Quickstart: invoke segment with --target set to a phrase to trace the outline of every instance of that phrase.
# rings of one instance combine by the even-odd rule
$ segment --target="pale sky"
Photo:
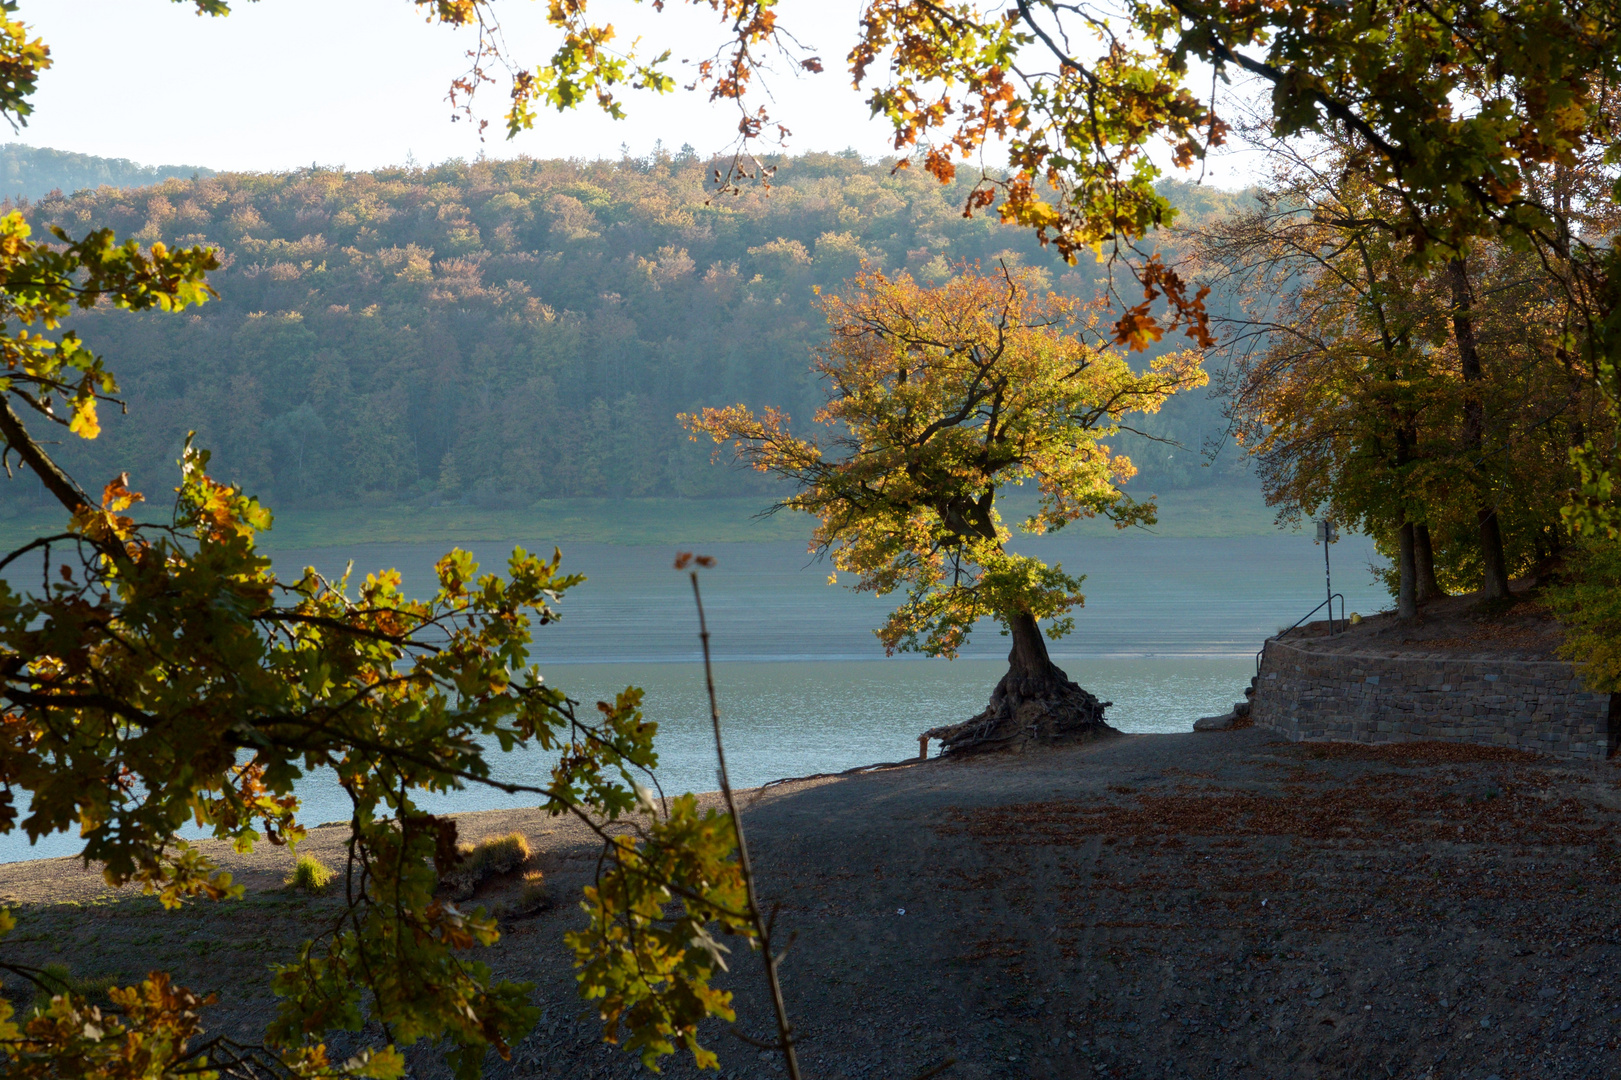
[[[221,19],[199,18],[192,6],[160,0],[23,0],[19,13],[50,46],[55,65],[43,78],[29,125],[12,138],[31,145],[157,164],[191,165],[230,170],[283,170],[315,164],[363,169],[402,163],[408,154],[424,164],[457,156],[618,158],[622,143],[641,156],[660,139],[672,150],[687,142],[705,155],[730,148],[737,113],[682,90],[662,97],[628,90],[623,97],[630,117],[617,123],[590,106],[571,114],[543,113],[534,130],[508,142],[501,129],[505,84],[486,86],[480,114],[492,122],[482,145],[470,123],[453,121],[445,96],[450,80],[463,72],[470,36],[427,24],[408,0],[257,0]],[[842,58],[855,37],[857,0],[783,0],[779,19],[821,54],[828,71],[818,76],[775,75],[773,115],[793,130],[787,151],[855,149],[871,158],[891,152],[886,124],[871,119],[862,94],[850,89]],[[627,40],[637,31],[679,60],[707,55],[724,39],[712,12],[672,2],[664,15],[625,0],[594,1]],[[537,67],[556,45],[535,2],[498,3],[512,51],[520,61]],[[1238,161],[1214,162],[1205,182],[1235,187],[1247,179]]]

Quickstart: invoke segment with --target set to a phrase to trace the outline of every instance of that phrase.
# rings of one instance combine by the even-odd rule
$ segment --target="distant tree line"
[[[55,192],[69,193],[108,186],[119,188],[147,186],[172,178],[210,177],[216,174],[214,170],[195,166],[181,165],[145,166],[123,158],[108,158],[47,148],[37,148],[18,143],[0,145],[0,194],[13,199],[41,199]]]
[[[285,507],[414,500],[512,507],[547,497],[758,494],[774,482],[751,473],[716,468],[674,421],[677,413],[725,403],[774,404],[808,418],[822,396],[811,372],[811,349],[826,333],[814,291],[835,289],[863,264],[939,283],[962,261],[1029,267],[1058,292],[1089,297],[1102,281],[1096,265],[1067,266],[1039,247],[1031,232],[960,213],[967,188],[847,152],[780,159],[773,186],[705,199],[706,161],[664,151],[614,162],[511,160],[357,172],[315,169],[286,174],[222,174],[122,191],[107,187],[48,197],[25,208],[34,226],[107,227],[145,243],[217,246],[223,268],[209,279],[222,298],[184,320],[99,310],[75,316],[67,325],[103,344],[137,424],[109,414],[101,439],[62,447],[63,462],[86,475],[168,476],[190,428],[213,450],[216,471]],[[1144,491],[1242,475],[1238,454],[1205,468],[1199,451],[1226,426],[1218,403],[1201,394],[1175,401],[1141,428],[1174,443],[1129,446]],[[1233,209],[1240,196],[1174,183],[1166,188],[1194,221]],[[12,484],[0,499],[38,497],[36,484]]]

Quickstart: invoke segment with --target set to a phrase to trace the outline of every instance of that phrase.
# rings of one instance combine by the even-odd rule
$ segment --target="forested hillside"
[[[0,194],[10,198],[40,199],[56,190],[67,193],[104,186],[123,188],[154,184],[173,177],[214,176],[214,170],[184,165],[143,166],[126,159],[106,158],[14,143],[0,145]]]
[[[186,319],[96,311],[77,318],[77,329],[104,349],[131,415],[108,415],[99,440],[60,447],[74,474],[96,478],[129,469],[136,487],[165,488],[188,428],[215,454],[216,471],[283,508],[436,500],[506,508],[559,496],[704,496],[765,491],[766,479],[710,465],[707,450],[689,441],[674,420],[676,412],[736,402],[787,407],[799,424],[808,421],[822,393],[808,376],[808,357],[824,330],[814,290],[836,288],[863,260],[938,281],[958,259],[1045,267],[1055,288],[1085,296],[1095,291],[1094,267],[1070,269],[1036,246],[1028,232],[961,215],[965,187],[943,187],[926,174],[836,154],[782,159],[772,188],[706,201],[703,161],[663,153],[619,162],[491,161],[357,173],[313,169],[284,175],[230,174],[46,198],[27,210],[36,227],[60,223],[76,234],[102,224],[147,243],[218,245],[225,267],[210,278],[221,297]],[[1231,453],[1213,470],[1199,467],[1199,445],[1223,428],[1218,405],[1201,391],[1146,422],[1190,449],[1138,442],[1143,486],[1184,486],[1243,468]],[[1178,195],[1197,214],[1230,205],[1235,196],[1190,187]],[[10,484],[7,498],[30,497],[31,484]]]

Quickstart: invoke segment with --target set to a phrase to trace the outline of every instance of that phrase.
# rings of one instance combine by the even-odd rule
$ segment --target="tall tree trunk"
[[[1416,583],[1416,601],[1421,605],[1448,595],[1439,585],[1435,575],[1432,538],[1426,523],[1414,523],[1414,540]]]
[[[1472,320],[1471,294],[1465,262],[1460,258],[1451,260],[1448,267],[1453,301],[1452,319],[1466,391],[1464,410],[1464,444],[1466,452],[1475,457],[1474,468],[1479,475],[1479,489],[1482,494],[1477,517],[1484,575],[1481,598],[1489,600],[1505,598],[1510,595],[1501,532],[1495,506],[1484,497],[1487,487],[1484,470],[1485,411],[1478,384],[1484,380]]]
[[[926,738],[939,739],[947,752],[1021,747],[1030,743],[1083,740],[1115,731],[1104,719],[1104,711],[1113,702],[1102,702],[1069,679],[1065,672],[1052,663],[1036,618],[1027,612],[1017,612],[1006,620],[1012,643],[1009,655],[1009,670],[998,683],[984,712],[962,723],[935,728],[925,733]]]
[[[1486,599],[1500,599],[1510,596],[1507,570],[1500,525],[1495,508],[1483,507],[1477,513],[1480,535],[1485,585],[1482,596]]]
[[[1398,532],[1398,619],[1407,620],[1417,616],[1417,593],[1416,530],[1415,523],[1409,518],[1400,525]],[[1407,414],[1398,416],[1394,425],[1396,444],[1395,464],[1398,475],[1402,476],[1404,489],[1406,484],[1407,467],[1411,464],[1413,447],[1417,440],[1414,416]]]
[[[1399,528],[1399,549],[1398,570],[1399,574],[1397,615],[1401,619],[1411,619],[1417,616],[1416,587],[1415,530],[1413,522],[1404,522]]]
[[[1008,623],[1012,644],[1008,658],[1009,670],[993,693],[992,702],[997,701],[997,695],[1033,696],[1044,692],[1056,682],[1067,682],[1067,676],[1051,662],[1042,633],[1036,620],[1028,613],[1020,612],[1009,619]]]

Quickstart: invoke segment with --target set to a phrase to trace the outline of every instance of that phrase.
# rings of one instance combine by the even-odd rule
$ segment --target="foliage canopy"
[[[1549,604],[1567,628],[1560,655],[1577,663],[1584,684],[1594,691],[1621,695],[1621,543],[1588,537],[1567,554],[1566,579],[1547,593]]]
[[[1062,634],[1070,624],[1066,613],[1081,601],[1080,580],[1005,547],[1010,535],[995,508],[996,494],[1008,484],[1035,483],[1040,506],[1021,528],[1039,534],[1084,516],[1107,515],[1122,526],[1153,521],[1152,503],[1138,503],[1118,488],[1133,473],[1130,461],[1101,441],[1117,433],[1124,414],[1154,412],[1176,391],[1205,383],[1196,355],[1183,351],[1158,358],[1146,372],[1135,372],[1099,335],[1100,307],[1039,290],[1029,273],[1004,269],[996,275],[965,267],[938,287],[868,269],[823,301],[832,336],[813,364],[829,395],[815,419],[827,432],[822,441],[793,434],[786,413],[735,406],[682,417],[693,432],[733,446],[741,461],[793,481],[798,490],[779,505],[817,516],[812,548],[829,551],[836,569],[858,575],[857,590],[886,594],[905,589],[906,599],[877,633],[884,647],[954,657],[979,618],[1055,620],[1049,633]]]

